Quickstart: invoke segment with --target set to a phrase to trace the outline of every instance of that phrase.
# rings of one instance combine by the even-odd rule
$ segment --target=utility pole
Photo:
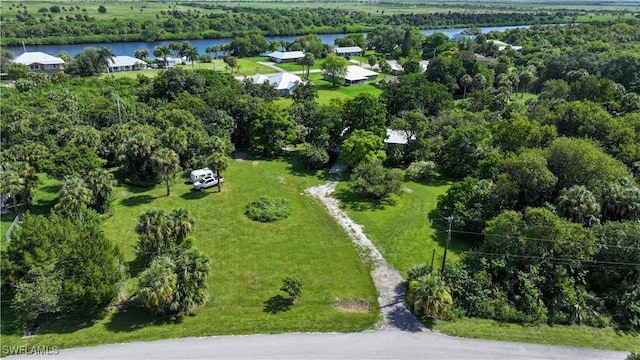
[[[453,218],[452,216],[448,216],[447,219],[448,223],[448,227],[446,239],[444,254],[441,269],[441,273],[444,272],[447,254],[448,248],[450,243],[451,235],[451,226]]]

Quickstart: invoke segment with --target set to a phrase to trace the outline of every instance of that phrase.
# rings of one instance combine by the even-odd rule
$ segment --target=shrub
[[[417,161],[410,164],[406,170],[406,174],[410,177],[416,179],[428,179],[434,176],[435,172],[435,168],[436,166],[434,162],[430,161]]]
[[[260,198],[247,205],[246,215],[251,219],[256,221],[269,222],[287,218],[292,213],[292,209],[289,203],[286,199],[260,197]]]
[[[389,170],[384,168],[380,160],[365,161],[359,165],[353,170],[351,178],[352,182],[351,186],[352,190],[360,194],[365,197],[381,200],[389,197],[393,194],[400,194],[402,185],[401,181],[402,175],[400,171],[396,169]]]
[[[280,290],[287,294],[291,303],[294,303],[296,299],[301,295],[302,291],[302,283],[300,279],[295,277],[287,277],[282,280],[283,284]]]
[[[317,170],[324,168],[329,161],[329,155],[326,149],[321,148],[316,146],[310,145],[307,149],[302,152],[301,157],[305,165],[309,169]]]

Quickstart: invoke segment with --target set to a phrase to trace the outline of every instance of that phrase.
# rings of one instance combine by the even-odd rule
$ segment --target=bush
[[[329,161],[329,155],[326,149],[321,148],[316,146],[311,145],[302,152],[301,157],[305,165],[309,169],[317,170],[324,168]]]
[[[410,164],[406,170],[406,174],[410,177],[416,179],[428,179],[434,176],[436,164],[431,161],[417,161]]]
[[[291,303],[294,303],[297,298],[301,295],[302,291],[302,283],[300,279],[295,277],[287,277],[282,280],[283,284],[280,290],[287,294]]]
[[[246,215],[251,219],[256,221],[269,222],[287,218],[292,213],[292,209],[288,201],[284,199],[262,197],[247,205]]]
[[[384,168],[380,160],[369,161],[367,160],[360,164],[353,170],[351,178],[352,182],[351,186],[352,190],[360,194],[365,197],[382,200],[389,197],[393,194],[400,194],[402,185],[401,181],[402,177],[402,173],[396,169],[389,170]]]

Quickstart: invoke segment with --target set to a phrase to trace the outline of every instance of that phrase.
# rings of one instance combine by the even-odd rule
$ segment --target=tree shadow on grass
[[[128,306],[119,309],[114,313],[109,321],[105,325],[108,330],[114,332],[129,332],[138,330],[148,326],[153,326],[171,324],[178,324],[182,322],[182,317],[175,318],[160,316],[155,316],[150,314],[140,307],[132,306]]]
[[[264,302],[265,305],[262,311],[271,314],[277,314],[277,313],[289,311],[292,305],[291,300],[280,295],[275,295]]]
[[[187,192],[180,195],[181,198],[186,200],[199,199],[203,198],[209,195],[209,193],[208,189],[202,190],[196,190],[192,189],[192,190]],[[214,192],[218,193],[217,186],[214,187],[210,189],[214,191]],[[224,183],[222,185],[224,188]]]
[[[393,199],[380,200],[376,200],[368,199],[363,197],[359,194],[347,188],[343,188],[334,192],[334,196],[346,207],[353,210],[359,211],[384,210],[388,206],[393,206],[395,203]]]
[[[142,195],[139,195],[126,198],[121,200],[120,203],[125,206],[130,207],[139,206],[137,205],[147,204],[154,200],[157,197],[146,194]]]

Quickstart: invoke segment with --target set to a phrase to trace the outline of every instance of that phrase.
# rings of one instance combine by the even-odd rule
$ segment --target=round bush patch
[[[252,202],[247,205],[246,215],[252,220],[264,222],[270,222],[286,218],[292,213],[292,209],[288,201],[284,199],[260,197],[260,198]]]

